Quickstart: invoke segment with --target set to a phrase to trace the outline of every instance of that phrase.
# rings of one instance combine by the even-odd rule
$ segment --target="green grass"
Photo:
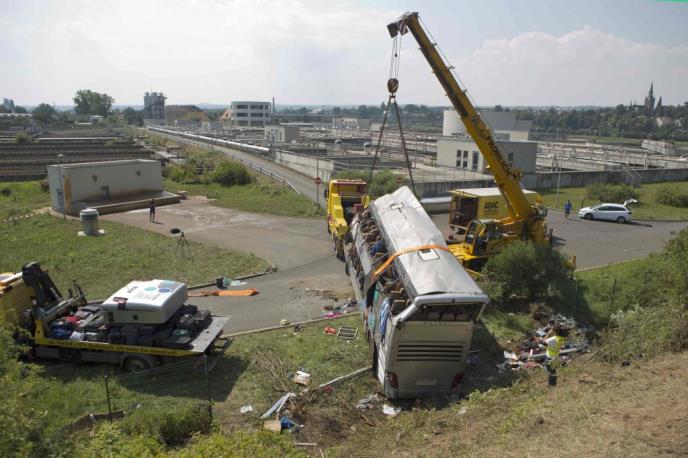
[[[39,215],[28,219],[0,225],[0,239],[2,243],[2,263],[0,270],[19,271],[22,265],[31,261],[38,261],[47,270],[64,295],[73,278],[78,278],[89,299],[105,298],[130,281],[157,278],[176,280],[190,284],[197,284],[207,282],[221,275],[234,276],[263,270],[269,265],[265,261],[253,255],[234,252],[191,242],[191,256],[175,255],[176,239],[136,228],[115,223],[101,221],[100,226],[107,234],[99,237],[78,237],[77,233],[81,228],[80,222],[55,218],[48,215]]]
[[[192,195],[202,195],[215,200],[211,203],[217,206],[252,212],[283,216],[306,217],[320,217],[322,213],[316,208],[315,204],[306,198],[295,193],[288,188],[271,182],[267,182],[267,179],[257,178],[257,182],[249,185],[225,187],[217,183],[203,184],[192,184],[178,183],[168,179],[164,180],[165,189],[171,192],[183,190]]]
[[[666,186],[688,192],[688,181],[680,181],[678,182],[652,183],[643,185],[637,189],[640,195],[637,204],[633,204],[631,208],[633,217],[637,219],[688,219],[688,208],[684,208],[674,207],[657,203],[654,199],[654,195],[657,189]],[[568,188],[561,188],[559,192],[558,209],[563,211],[563,205],[567,200],[571,200],[573,207],[573,215],[577,217],[577,212],[580,208],[598,204],[599,202],[593,199],[586,198],[586,191],[584,187],[570,187]],[[537,190],[542,197],[545,205],[550,208],[555,208],[557,190],[555,189],[547,189]]]
[[[11,217],[20,216],[29,213],[34,210],[50,206],[50,194],[41,190],[39,181],[30,181],[26,182],[16,182],[0,183],[0,191],[9,190],[10,194],[7,196],[0,192],[0,221]]]

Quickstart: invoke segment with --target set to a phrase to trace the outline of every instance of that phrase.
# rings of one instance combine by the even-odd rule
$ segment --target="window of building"
[[[238,117],[246,117],[248,116],[247,113],[236,113],[235,116]]]
[[[472,157],[472,169],[473,171],[477,171],[478,168],[479,154],[477,151],[474,151]]]
[[[458,160],[461,156],[461,150],[457,150],[456,152],[456,156]]]
[[[253,110],[262,110],[263,108],[263,106],[261,105],[252,105],[249,107]]]
[[[247,109],[248,107],[248,105],[237,105],[236,108],[239,109]]]
[[[456,167],[458,168],[462,167],[461,166],[462,161],[459,159],[457,159],[456,162]]]
[[[468,151],[463,151],[463,158],[466,159],[467,159],[468,155]]]
[[[514,154],[515,153],[511,152],[509,153],[508,154],[508,163],[511,168],[513,165],[514,158]]]
[[[467,160],[463,160],[463,168],[466,169],[468,168],[468,162]]]

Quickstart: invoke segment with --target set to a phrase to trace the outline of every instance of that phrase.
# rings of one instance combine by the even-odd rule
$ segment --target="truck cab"
[[[328,232],[331,236],[336,254],[339,259],[344,259],[344,249],[343,242],[355,213],[356,205],[360,205],[362,209],[367,207],[370,201],[367,191],[367,184],[365,181],[356,179],[334,179],[329,182],[328,188],[325,191],[325,196],[327,200],[327,214]]]

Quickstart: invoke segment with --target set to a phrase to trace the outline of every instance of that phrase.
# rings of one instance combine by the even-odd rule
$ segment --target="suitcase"
[[[186,304],[181,307],[182,314],[188,314],[192,315],[196,313],[198,311],[197,306],[190,304]]]
[[[194,322],[193,315],[189,314],[185,314],[181,316],[177,322],[177,327],[184,329],[189,329],[189,330],[194,328]]]
[[[212,320],[211,313],[207,310],[203,310],[195,313],[192,318],[194,324],[194,328],[198,331],[204,329],[210,325]]]
[[[188,349],[191,344],[191,338],[182,336],[172,336],[165,340],[163,344],[164,347],[176,349]]]

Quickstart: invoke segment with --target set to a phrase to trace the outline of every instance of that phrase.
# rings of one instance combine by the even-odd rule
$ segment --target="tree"
[[[128,106],[122,113],[127,124],[140,126],[143,125],[143,116],[141,112],[134,109]]]
[[[78,90],[74,98],[75,108],[75,112],[80,115],[95,115],[106,116],[110,113],[114,99],[110,96],[104,93],[100,93],[89,90]]]
[[[24,114],[28,113],[27,109],[21,106],[15,106],[14,111],[14,113],[23,114]]]
[[[50,105],[45,103],[42,103],[36,107],[32,112],[34,119],[40,122],[40,124],[44,126],[54,120],[57,114],[56,110]]]

